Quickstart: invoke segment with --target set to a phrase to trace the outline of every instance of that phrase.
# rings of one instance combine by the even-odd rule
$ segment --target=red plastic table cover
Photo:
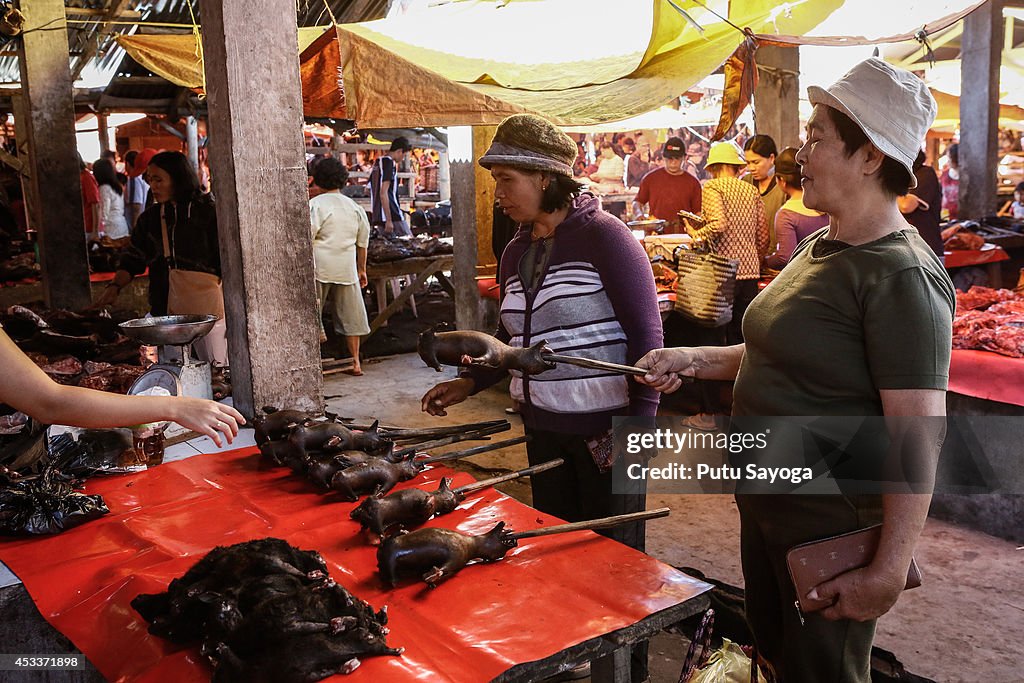
[[[1024,359],[1013,358],[988,351],[953,349],[951,358],[948,390],[958,394],[1020,406],[1024,406]]]
[[[0,541],[0,558],[21,578],[43,617],[74,642],[109,681],[186,682],[209,681],[211,670],[196,646],[182,648],[146,632],[147,624],[128,604],[137,594],[160,592],[212,548],[269,536],[283,538],[299,548],[318,550],[327,561],[331,577],[375,607],[389,607],[390,645],[407,648],[401,657],[368,657],[354,673],[338,681],[488,681],[516,664],[542,659],[583,641],[620,629],[700,595],[711,587],[635,550],[586,531],[524,540],[499,563],[470,565],[434,590],[411,580],[392,591],[384,588],[376,573],[376,553],[348,515],[355,504],[341,502],[284,468],[264,469],[257,449],[248,448],[211,455],[197,456],[135,475],[88,481],[88,494],[101,493],[112,513],[54,537]],[[454,512],[428,523],[472,533],[487,531],[501,519],[519,531],[560,522],[489,488],[472,495]],[[455,476],[457,486],[474,480],[468,475],[438,466],[403,486],[435,487],[441,476]]]
[[[1009,256],[1003,248],[996,245],[988,244],[981,250],[959,250],[945,251],[945,268],[951,268],[981,265],[1009,260]]]

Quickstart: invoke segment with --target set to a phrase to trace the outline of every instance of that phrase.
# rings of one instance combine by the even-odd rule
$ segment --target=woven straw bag
[[[718,327],[726,324],[732,320],[734,296],[739,260],[712,253],[709,247],[702,249],[677,249],[677,273],[675,309],[685,317],[703,326]]]

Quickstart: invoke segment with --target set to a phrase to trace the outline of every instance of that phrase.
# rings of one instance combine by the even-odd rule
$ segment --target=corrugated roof
[[[113,78],[129,78],[133,80],[112,83],[117,97],[148,98],[169,93],[172,97],[177,89],[172,86],[161,91],[158,83],[136,81],[138,77],[153,76],[128,57],[112,38],[112,33],[133,34],[137,32],[186,32],[194,14],[197,22],[201,23],[202,0],[192,0],[192,13],[187,0],[66,0],[71,72],[88,76],[87,85],[105,84]],[[296,0],[298,26],[329,25],[331,12],[339,22],[346,23],[382,18],[387,12],[388,0]],[[12,83],[21,80],[18,59],[13,53],[13,45],[9,44],[7,50],[0,54],[0,83]],[[145,26],[149,24],[179,24],[181,28],[162,26]],[[137,25],[113,24],[108,21],[137,22]],[[124,15],[114,16],[119,7]]]

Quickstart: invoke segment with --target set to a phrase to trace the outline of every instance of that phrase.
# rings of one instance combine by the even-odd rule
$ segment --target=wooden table
[[[389,318],[403,308],[405,304],[423,285],[430,276],[435,275],[443,287],[454,297],[454,289],[449,279],[444,275],[444,271],[450,272],[454,267],[454,254],[441,254],[436,256],[408,258],[384,263],[367,263],[367,279],[373,283],[377,294],[378,314],[370,324],[370,334],[385,324]],[[388,279],[405,275],[415,276],[389,306],[386,304]]]

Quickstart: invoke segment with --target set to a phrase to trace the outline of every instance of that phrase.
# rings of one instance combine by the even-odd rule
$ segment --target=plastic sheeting
[[[623,24],[623,7],[606,1],[558,0],[543,2],[516,0],[504,6],[479,1],[449,4],[400,18],[337,26],[336,36],[320,38],[301,55],[305,116],[353,119],[363,128],[463,125],[491,125],[516,112],[535,112],[563,125],[587,125],[628,118],[663,106],[723,64],[744,39],[744,34],[705,8],[705,4],[741,27],[756,33],[800,34],[812,28],[843,4],[843,0],[819,0],[784,3],[762,0],[711,0],[699,3],[689,0],[655,0],[629,12],[629,20]],[[191,52],[176,43],[194,38],[180,35],[158,59],[162,36],[147,36],[144,42],[135,37],[118,37],[118,42],[133,58],[178,84],[194,87],[201,70],[195,46]],[[565,45],[579,41],[574,29],[584,18],[588,24],[615,25],[623,30],[605,40],[606,54],[564,61]],[[421,35],[443,49],[410,42],[409,22],[420,21]],[[492,57],[503,47],[521,55],[517,61],[498,61]],[[338,63],[319,54],[324,50],[338,50]]]
[[[146,633],[146,623],[128,604],[137,594],[159,592],[214,547],[269,536],[283,538],[299,548],[319,550],[327,562],[332,577],[375,607],[389,606],[390,645],[406,647],[403,657],[369,657],[347,680],[479,682],[493,678],[516,664],[542,659],[571,646],[630,625],[699,596],[711,587],[643,554],[587,531],[525,540],[500,563],[472,565],[433,591],[421,583],[407,583],[392,591],[385,590],[376,576],[375,554],[348,515],[355,504],[339,502],[285,468],[261,469],[259,453],[252,448],[190,458],[137,475],[89,481],[88,494],[101,493],[111,510],[108,516],[49,539],[0,542],[0,558],[21,578],[44,618],[73,641],[109,681],[184,682],[209,680],[210,671],[195,646],[183,648]],[[473,495],[453,513],[428,523],[472,533],[487,531],[500,519],[519,531],[559,522],[490,489]],[[454,472],[440,467],[403,486],[435,487],[439,478]],[[454,474],[457,486],[473,481],[467,474]]]
[[[948,391],[967,396],[1019,406],[1024,406],[1024,359],[1013,358],[986,351],[954,349],[951,356]]]

